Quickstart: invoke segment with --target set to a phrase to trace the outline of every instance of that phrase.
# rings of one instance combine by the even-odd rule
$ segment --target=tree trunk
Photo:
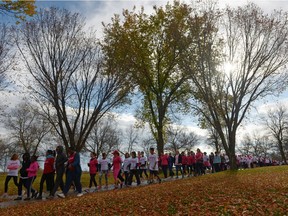
[[[164,141],[163,134],[163,130],[162,128],[158,128],[157,134],[158,133],[157,143],[157,147],[158,155],[161,153],[164,153]]]
[[[236,156],[235,152],[236,138],[236,133],[237,132],[233,131],[229,133],[229,144],[228,142],[229,148],[229,152],[226,152],[229,158],[230,168],[232,170],[236,170],[238,169]]]
[[[280,140],[278,140],[278,144],[280,153],[281,154],[282,162],[283,160],[286,165],[287,163],[286,156],[284,151],[283,144]]]

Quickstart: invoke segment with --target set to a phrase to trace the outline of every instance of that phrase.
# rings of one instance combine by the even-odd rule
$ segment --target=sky
[[[86,19],[87,26],[94,26],[97,30],[98,37],[101,37],[103,28],[101,22],[109,23],[114,14],[121,14],[124,8],[131,10],[135,5],[137,11],[143,6],[147,14],[153,11],[154,4],[158,6],[167,4],[167,0],[153,1],[146,0],[146,1],[135,0],[127,1],[115,1],[111,0],[101,1],[93,0],[95,1],[84,1],[86,0],[76,1],[55,1],[57,0],[48,1],[36,0],[37,9],[43,8],[47,8],[52,6],[65,8],[73,12],[77,12],[83,15]],[[254,108],[244,121],[239,131],[238,136],[243,136],[243,134],[247,133],[259,128],[258,124],[253,116],[263,114],[271,107],[277,105],[277,101],[288,105],[288,95],[286,91],[277,98],[267,98],[257,103]],[[249,2],[254,2],[266,12],[269,13],[274,9],[288,11],[288,0],[256,0],[252,1],[240,0],[220,0],[219,4],[221,7],[227,4],[233,7],[240,6]],[[192,117],[190,118],[182,119],[184,126],[200,135],[206,136],[206,132],[197,126],[197,119]],[[129,109],[126,112],[122,111],[119,119],[119,125],[128,125],[135,122],[132,111],[131,113]],[[0,95],[0,99],[11,102],[12,101],[17,101],[18,95],[10,91],[6,91],[5,93]],[[0,18],[1,20],[5,19],[10,20],[2,15]],[[1,129],[0,133],[3,133],[5,129]],[[191,1],[186,1],[184,2],[188,3]]]

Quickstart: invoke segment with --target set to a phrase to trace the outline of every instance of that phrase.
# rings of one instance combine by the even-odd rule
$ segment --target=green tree
[[[270,15],[264,14],[264,12],[254,4],[248,4],[248,5],[234,9],[227,8],[219,17],[215,11],[206,11],[205,15],[211,17],[209,22],[204,26],[201,34],[199,34],[199,42],[197,48],[198,61],[194,63],[192,54],[188,52],[185,59],[183,56],[183,69],[190,73],[193,84],[193,93],[195,97],[194,107],[218,133],[226,153],[229,157],[232,169],[236,169],[236,161],[235,152],[237,131],[243,120],[256,101],[266,96],[281,92],[285,89],[288,78],[287,72],[284,68],[288,61],[288,26],[287,13],[277,11]],[[195,50],[195,47],[191,47],[191,51]]]
[[[189,85],[186,74],[179,70],[179,63],[181,59],[181,54],[195,43],[193,39],[197,36],[200,25],[204,22],[202,17],[193,15],[193,11],[190,6],[175,1],[173,5],[168,4],[164,7],[154,7],[154,13],[149,15],[145,14],[143,9],[139,12],[125,10],[123,13],[123,23],[118,15],[113,18],[111,24],[105,25],[105,36],[103,48],[110,64],[116,64],[120,69],[122,74],[128,74],[135,85],[135,89],[141,92],[142,96],[142,108],[138,109],[137,117],[143,122],[148,122],[152,133],[157,143],[157,148],[158,152],[163,152],[165,143],[167,126],[171,123],[173,115],[178,112],[186,112],[188,107],[187,101],[189,97]],[[194,31],[189,31],[190,24],[194,27]]]
[[[25,20],[27,16],[33,16],[36,12],[35,0],[28,0],[30,1],[22,0],[13,0],[15,1],[9,0],[4,0],[0,1],[0,13],[13,16],[20,20]]]

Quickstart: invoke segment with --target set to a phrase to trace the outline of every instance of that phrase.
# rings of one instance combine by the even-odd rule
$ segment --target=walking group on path
[[[108,189],[108,176],[111,169],[113,169],[114,189],[131,186],[135,177],[137,186],[144,184],[151,184],[156,180],[160,184],[162,180],[159,176],[159,167],[162,171],[165,179],[169,177],[172,179],[178,179],[180,174],[182,178],[202,175],[207,173],[218,172],[224,170],[229,169],[229,160],[227,156],[220,154],[216,152],[209,155],[206,152],[202,153],[199,147],[196,152],[190,151],[186,155],[184,151],[180,154],[178,150],[173,157],[171,153],[162,153],[158,156],[155,151],[151,146],[149,157],[145,157],[144,152],[137,152],[125,153],[124,161],[120,156],[119,151],[115,150],[111,162],[106,153],[102,153],[102,157],[98,158],[95,152],[90,153],[91,158],[88,164],[90,177],[89,188],[85,191],[86,193],[98,191],[104,189]],[[57,196],[64,199],[67,195],[72,185],[80,198],[83,194],[81,180],[82,171],[80,163],[80,154],[72,148],[68,148],[68,157],[65,155],[63,146],[57,146],[56,151],[50,150],[46,151],[46,157],[43,171],[40,182],[39,190],[33,189],[33,182],[35,181],[39,167],[37,160],[37,156],[33,155],[30,157],[29,153],[24,153],[22,157],[22,164],[20,162],[17,154],[13,154],[7,165],[8,172],[5,181],[3,198],[8,197],[8,183],[12,178],[18,189],[17,197],[13,200],[30,200],[34,198],[39,200],[43,200],[43,188],[45,181],[49,194],[45,199],[53,199],[60,186],[62,192],[57,194]],[[245,166],[245,161],[249,164],[256,162],[253,160],[244,160],[243,158],[252,158],[250,157],[238,156],[240,168]],[[105,183],[102,189],[102,178],[104,175]],[[99,174],[98,185],[96,179],[97,171]],[[147,181],[142,181],[145,174]],[[64,184],[63,178],[65,174],[66,180]],[[20,174],[18,182],[18,169]],[[23,199],[25,191],[27,196]],[[149,171],[149,176],[147,173],[147,168]],[[252,166],[250,164],[247,168]],[[22,189],[25,187],[26,191]]]

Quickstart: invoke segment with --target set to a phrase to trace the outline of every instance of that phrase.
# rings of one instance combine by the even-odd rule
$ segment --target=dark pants
[[[176,165],[176,176],[178,179],[178,173],[180,170],[180,172],[183,177],[182,166],[183,165]]]
[[[167,178],[167,173],[168,165],[162,165],[161,168],[162,166],[162,170],[165,178]]]
[[[203,167],[203,163],[201,162],[196,162],[196,174],[199,175],[203,174],[204,170]]]
[[[51,194],[52,189],[53,191],[54,185],[54,172],[50,172],[52,173],[48,173],[42,174],[40,182],[39,196],[42,196],[44,182],[46,181],[47,191],[49,191]]]
[[[172,177],[174,176],[173,167],[173,165],[169,165],[169,176]]]
[[[27,182],[28,178],[23,179],[21,178],[19,179],[18,188],[18,196],[21,197],[22,195],[22,191],[23,185],[27,190]]]
[[[91,174],[90,172],[90,177],[89,188],[91,188],[94,183],[94,185],[97,189],[97,183],[95,178],[96,174]]]
[[[26,184],[27,182],[27,187],[26,185],[27,191],[27,197],[30,197],[31,191],[33,195],[35,192],[36,192],[34,188],[33,189],[32,185],[36,178],[36,176],[32,176],[34,177],[30,177],[28,178]]]
[[[9,192],[8,191],[8,184],[11,179],[12,177],[13,179],[13,181],[16,186],[17,187],[18,187],[17,178],[19,177],[15,176],[6,176],[5,183],[5,193]]]
[[[148,178],[147,169],[146,168],[144,169],[145,168],[141,169],[140,167],[140,177],[143,178],[142,174],[144,173],[146,177],[147,178]]]
[[[121,174],[121,168],[118,173],[117,178],[122,182],[124,182],[125,181]]]
[[[220,172],[221,171],[220,164],[221,163],[214,163],[213,165],[215,172]]]
[[[182,164],[182,167],[183,175],[186,174],[186,164]]]
[[[191,165],[187,165],[187,171],[189,175],[192,175],[193,168],[192,163]]]
[[[66,195],[68,192],[71,186],[72,182],[74,182],[76,189],[78,193],[82,193],[82,186],[80,181],[82,172],[70,171],[69,169],[66,174],[66,179],[65,186],[63,192]]]
[[[137,181],[137,185],[141,184],[140,183],[140,180],[138,170],[134,169],[135,170],[130,170],[130,173],[128,183],[130,186],[132,184],[133,176],[135,175]]]
[[[124,184],[127,185],[128,185],[129,181],[129,171],[124,171],[125,179]]]
[[[56,192],[58,189],[59,186],[63,192],[64,188],[64,184],[63,179],[64,171],[66,170],[62,169],[64,170],[56,171],[56,178],[54,184],[54,188],[50,191],[50,195],[53,196],[54,196]]]

